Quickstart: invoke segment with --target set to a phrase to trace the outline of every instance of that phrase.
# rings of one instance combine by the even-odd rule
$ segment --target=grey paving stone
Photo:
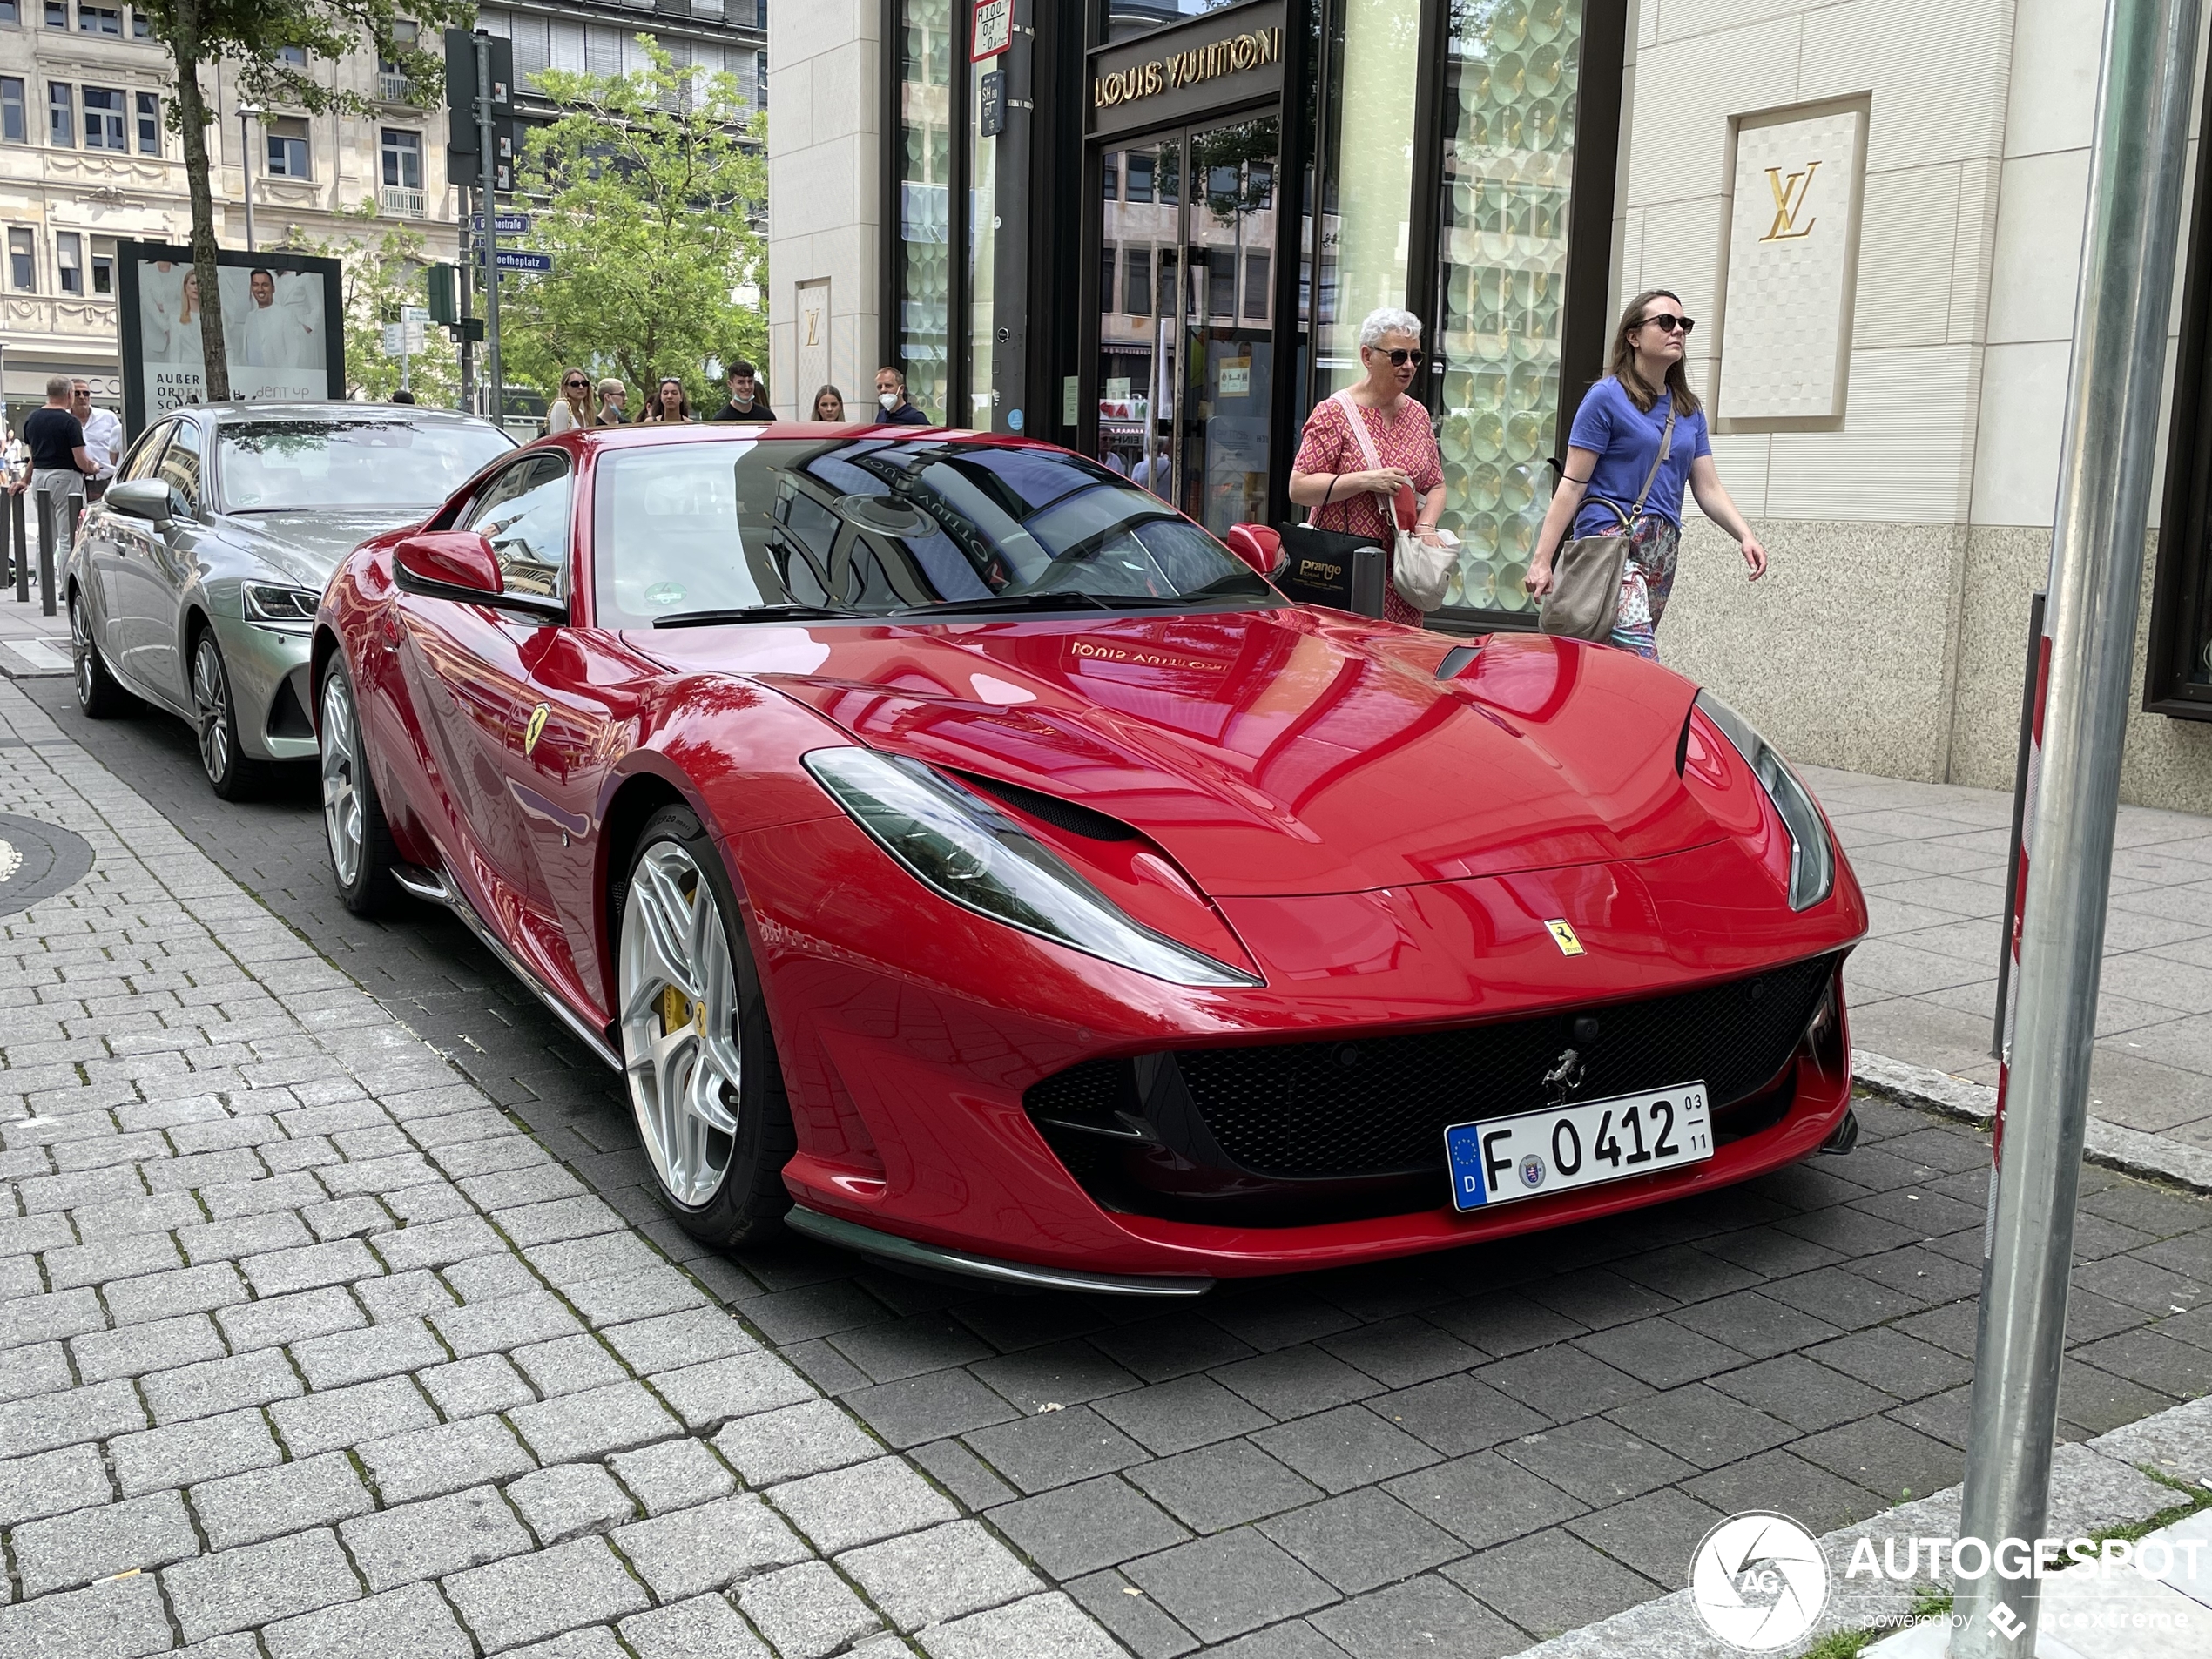
[[[832,1401],[818,1399],[731,1422],[714,1436],[713,1445],[750,1485],[759,1487],[849,1466],[880,1456],[884,1448]]]
[[[1260,1531],[1342,1592],[1353,1595],[1454,1559],[1466,1553],[1463,1543],[1412,1513],[1403,1503],[1379,1489],[1370,1487],[1258,1523]]]
[[[763,1352],[717,1360],[653,1375],[648,1379],[671,1408],[693,1430],[710,1429],[726,1420],[795,1404],[815,1397],[815,1389],[781,1359]]]
[[[718,1595],[702,1595],[624,1619],[617,1628],[624,1640],[643,1659],[773,1659],[728,1601]]]
[[[374,1501],[358,1477],[349,1459],[339,1452],[330,1453],[197,1485],[189,1494],[211,1549],[219,1550],[268,1539],[286,1532],[333,1524],[371,1511]]]
[[[65,1390],[76,1384],[71,1370],[70,1352],[58,1341],[46,1341],[0,1351],[0,1401],[10,1401],[47,1393]]]
[[[1697,1472],[1697,1467],[1609,1420],[1588,1420],[1563,1427],[1522,1437],[1496,1448],[1501,1455],[1588,1505],[1601,1507],[1685,1479]]]
[[[542,1464],[594,1456],[682,1434],[683,1427],[640,1383],[626,1382],[523,1406],[510,1413],[510,1420]]]
[[[1283,1550],[1252,1529],[1240,1529],[1192,1541],[1130,1565],[1127,1575],[1171,1615],[1205,1642],[1218,1642],[1326,1605],[1338,1599],[1334,1591]]]
[[[819,1659],[881,1628],[882,1622],[827,1564],[815,1560],[758,1575],[745,1582],[738,1595],[739,1608],[785,1659]]]
[[[1445,1568],[1445,1575],[1541,1641],[1595,1622],[1661,1595],[1665,1588],[1619,1564],[1564,1529],[1556,1527],[1519,1538]]]
[[[487,1486],[359,1516],[342,1524],[338,1531],[372,1592],[430,1579],[531,1550],[534,1541],[497,1490]]]
[[[259,1406],[306,1392],[299,1378],[280,1352],[261,1351],[225,1359],[200,1362],[145,1376],[138,1383],[158,1423],[166,1425],[245,1407]]]
[[[408,1377],[400,1376],[320,1392],[273,1404],[269,1409],[279,1434],[295,1458],[307,1458],[321,1452],[357,1445],[436,1423],[437,1413]]]
[[[1021,1490],[1035,1493],[1147,1460],[1143,1449],[1086,1405],[1066,1410],[1049,1412],[969,1433],[966,1440],[984,1460]]]
[[[261,1634],[273,1659],[472,1659],[473,1647],[444,1602],[431,1586],[418,1584],[267,1626]]]
[[[132,1382],[117,1379],[71,1390],[66,1393],[42,1395],[0,1405],[0,1457],[16,1457],[118,1434],[143,1427],[147,1420]]]
[[[177,1239],[191,1264],[200,1264],[312,1244],[311,1234],[297,1216],[281,1211],[271,1213],[189,1225],[177,1229]]]
[[[200,1547],[179,1495],[167,1492],[22,1524],[12,1532],[12,1545],[24,1597],[35,1597],[134,1568],[150,1568],[199,1554]]]
[[[1252,1434],[1253,1442],[1312,1482],[1332,1494],[1377,1482],[1440,1460],[1435,1450],[1363,1406],[1351,1406],[1313,1415]]]
[[[358,1303],[341,1286],[271,1297],[219,1311],[216,1317],[233,1352],[305,1340],[366,1325],[369,1321]]]
[[[623,1565],[602,1538],[581,1540],[456,1574],[443,1581],[444,1594],[486,1650],[492,1652],[640,1611],[651,1603],[646,1589]]]
[[[1539,1530],[1584,1512],[1588,1506],[1491,1450],[1402,1476],[1386,1484],[1385,1488],[1424,1518],[1447,1529],[1472,1547],[1480,1548]]]
[[[747,1494],[619,1527],[611,1534],[613,1541],[660,1599],[666,1601],[724,1587],[752,1572],[806,1559],[810,1552],[785,1522],[756,1495]]]
[[[108,1453],[118,1486],[125,1495],[185,1486],[278,1463],[282,1456],[260,1412],[247,1409],[118,1437],[109,1443]]]
[[[445,1267],[442,1276],[468,1305],[517,1299],[543,1304],[548,1294],[526,1262],[509,1251],[494,1254],[472,1257]]]
[[[548,1641],[507,1650],[507,1659],[631,1659],[629,1651],[620,1642],[611,1625],[595,1625],[585,1629],[574,1630]]]
[[[1717,1511],[1679,1489],[1663,1488],[1620,1504],[1568,1521],[1568,1529],[1643,1575],[1663,1581],[1684,1579],[1699,1540],[1724,1517]]]
[[[664,1263],[628,1274],[585,1280],[566,1287],[566,1295],[594,1325],[603,1326],[701,1307],[709,1302],[705,1291],[687,1275]]]
[[[888,1457],[793,1480],[771,1489],[769,1500],[826,1554],[834,1554],[901,1533],[960,1518],[954,1506],[900,1461]]]
[[[76,1359],[78,1378],[88,1383],[134,1376],[222,1356],[226,1352],[221,1335],[206,1316],[197,1314],[84,1333],[71,1339],[69,1348]],[[71,1386],[64,1367],[61,1387]]]
[[[1167,1456],[1269,1426],[1272,1419],[1208,1376],[1190,1374],[1097,1401],[1093,1409],[1158,1456]]]
[[[945,1440],[912,1449],[906,1454],[923,1472],[971,1509],[980,1509],[1014,1500],[1021,1494],[986,1465],[968,1447],[957,1440]]]
[[[992,1508],[988,1518],[1042,1568],[1061,1582],[1183,1542],[1190,1534],[1178,1523],[1119,1478],[1106,1476]]]
[[[114,1494],[98,1447],[87,1444],[0,1463],[0,1527],[11,1527],[30,1521],[109,1501]]]
[[[47,1285],[56,1291],[103,1283],[108,1280],[165,1271],[185,1265],[167,1233],[151,1234],[48,1251],[44,1257]]]
[[[537,1395],[503,1355],[489,1354],[426,1369],[417,1373],[417,1380],[446,1417],[451,1419],[505,1410],[535,1402]]]
[[[432,1312],[428,1318],[458,1358],[465,1358],[570,1334],[580,1329],[573,1312],[550,1293],[538,1291]]]
[[[1486,1659],[1521,1651],[1526,1641],[1521,1633],[1450,1584],[1430,1575],[1374,1592],[1313,1615],[1312,1622],[1356,1659],[1398,1659],[1401,1656],[1447,1651],[1458,1659]]]
[[[450,1356],[420,1319],[408,1318],[377,1324],[361,1331],[343,1332],[301,1342],[293,1349],[293,1357],[314,1390],[332,1389],[439,1364]]]
[[[615,1325],[603,1331],[606,1340],[631,1368],[641,1372],[665,1372],[710,1360],[754,1352],[759,1348],[737,1319],[717,1308],[695,1308],[626,1324]]]
[[[0,1608],[0,1654],[6,1659],[125,1659],[171,1650],[175,1638],[154,1577],[148,1575]]]
[[[1197,1649],[1197,1640],[1147,1597],[1119,1571],[1106,1570],[1066,1583],[1066,1592],[1086,1611],[1141,1659],[1176,1659]],[[1341,1659],[1340,1653],[1330,1651],[1325,1659]],[[1286,1628],[1280,1626],[1261,1635],[1272,1635]],[[1280,1649],[1268,1659],[1286,1659]],[[1315,1638],[1317,1645],[1325,1649],[1330,1646]]]
[[[931,1659],[1123,1659],[1115,1644],[1067,1595],[1055,1592],[1030,1597],[1004,1608],[995,1608],[923,1632],[920,1641]],[[855,1653],[854,1659],[879,1659],[873,1644]],[[887,1655],[896,1651],[887,1643],[883,1651]]]
[[[846,1404],[892,1446],[904,1447],[1015,1419],[1021,1414],[1001,1395],[961,1368],[954,1366],[871,1387],[858,1387],[842,1394]],[[812,1361],[807,1366],[821,1386],[842,1391],[844,1386]],[[843,1366],[842,1358],[819,1343],[803,1346],[821,1351]],[[794,1348],[786,1352],[795,1359],[803,1350]],[[851,1381],[860,1382],[862,1375],[853,1372]]]
[[[1797,1437],[1797,1429],[1720,1393],[1703,1383],[1696,1383],[1639,1401],[1612,1414],[1612,1421],[1703,1469],[1716,1468],[1759,1453]]]
[[[391,1271],[397,1273],[421,1268],[442,1267],[480,1255],[505,1253],[509,1246],[484,1220],[474,1215],[403,1228],[378,1238],[375,1249]]]
[[[579,1334],[516,1349],[508,1357],[520,1368],[540,1393],[548,1398],[597,1387],[625,1379],[627,1373],[620,1361],[593,1336]]]
[[[255,1627],[358,1598],[362,1590],[333,1532],[320,1529],[182,1561],[164,1569],[162,1578],[180,1629],[188,1642]]]
[[[484,1481],[499,1481],[534,1467],[533,1460],[504,1422],[494,1417],[479,1417],[405,1433],[360,1445],[357,1451],[387,1505],[452,1492]]]
[[[1201,1534],[1219,1532],[1319,1498],[1322,1492],[1247,1440],[1235,1440],[1203,1447],[1129,1471],[1129,1479],[1185,1525]]]
[[[418,1270],[359,1282],[350,1287],[374,1318],[380,1323],[398,1322],[458,1305],[453,1293],[431,1271]]]
[[[98,1295],[87,1287],[22,1298],[0,1308],[0,1347],[72,1336],[105,1328],[107,1322]]]
[[[1212,1374],[1218,1381],[1278,1420],[1326,1410],[1384,1392],[1383,1384],[1312,1345],[1301,1345],[1217,1368]]]
[[[507,1496],[543,1544],[552,1544],[607,1530],[637,1519],[637,1506],[604,1467],[596,1464],[565,1464],[530,1473],[514,1480],[505,1489]]]
[[[681,1439],[613,1454],[607,1460],[609,1467],[650,1514],[660,1514],[727,1495],[737,1488],[737,1477],[703,1440]]]
[[[961,1521],[848,1552],[837,1561],[900,1631],[909,1632],[1008,1602],[1046,1588],[977,1521]]]
[[[248,1294],[235,1269],[229,1263],[219,1262],[110,1283],[101,1294],[118,1325],[191,1313],[206,1312],[246,1300]]]

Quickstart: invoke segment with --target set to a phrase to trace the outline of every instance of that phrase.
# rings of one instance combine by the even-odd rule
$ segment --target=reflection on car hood
[[[388,509],[354,509],[240,513],[220,516],[216,521],[217,533],[239,551],[273,566],[273,571],[304,587],[321,590],[339,561],[363,541],[421,521],[431,509],[410,506]]]
[[[1669,853],[1716,840],[1721,833],[1682,786],[1674,756],[1696,688],[1676,674],[1626,653],[1534,635],[1495,635],[1452,681],[1434,676],[1453,640],[1284,606],[1270,611],[894,626],[759,624],[627,635],[633,644],[677,668],[746,674],[803,701],[869,745],[1076,799],[1140,827],[1216,895],[1348,892]]]

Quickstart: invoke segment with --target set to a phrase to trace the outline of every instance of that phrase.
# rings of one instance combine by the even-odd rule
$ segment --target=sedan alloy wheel
[[[91,718],[105,718],[124,711],[132,701],[111,676],[93,640],[83,597],[71,594],[69,609],[74,684],[81,709]]]
[[[246,790],[257,768],[240,752],[234,707],[226,666],[212,629],[201,631],[193,647],[192,684],[199,750],[205,772],[219,798],[234,799]]]

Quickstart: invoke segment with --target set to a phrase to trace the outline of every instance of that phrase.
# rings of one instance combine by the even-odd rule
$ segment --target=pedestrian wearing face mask
[[[875,378],[880,423],[927,426],[934,424],[927,414],[907,400],[906,377],[900,369],[887,366],[877,372]]]
[[[739,360],[731,364],[727,371],[729,401],[710,418],[717,421],[772,422],[775,418],[765,398],[759,395],[757,367],[746,361]]]

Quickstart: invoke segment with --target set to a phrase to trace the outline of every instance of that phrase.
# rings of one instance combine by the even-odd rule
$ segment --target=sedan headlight
[[[310,632],[320,596],[311,590],[293,587],[248,582],[241,584],[242,607],[245,617],[256,624],[281,632],[305,634]]]
[[[1700,690],[1696,705],[1742,754],[1776,807],[1791,839],[1792,852],[1787,902],[1799,912],[1825,899],[1833,888],[1836,860],[1824,819],[1810,794],[1781,756],[1743,718],[1708,691]]]
[[[1131,921],[1072,868],[986,800],[914,761],[853,747],[817,750],[803,757],[809,772],[872,839],[925,885],[953,902],[1015,928],[1170,982],[1198,987],[1252,987],[1264,982]]]

